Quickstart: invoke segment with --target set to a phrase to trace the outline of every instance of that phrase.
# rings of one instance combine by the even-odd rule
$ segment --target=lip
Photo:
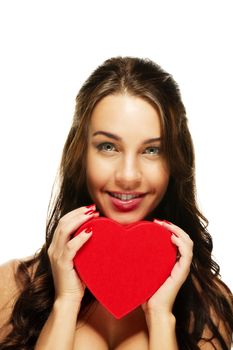
[[[134,210],[139,206],[143,199],[145,195],[145,193],[133,192],[123,192],[125,193],[115,191],[113,192],[107,192],[108,195],[111,203],[117,210],[122,212],[126,212]],[[110,193],[123,194],[139,195],[141,197],[137,197],[126,201],[122,201],[121,199],[111,196]]]

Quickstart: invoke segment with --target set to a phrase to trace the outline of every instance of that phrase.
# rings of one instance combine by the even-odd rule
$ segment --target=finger
[[[177,236],[180,237],[184,237],[182,238],[187,239],[189,240],[190,238],[188,234],[186,232],[176,225],[170,222],[166,221],[162,221],[155,219],[154,218],[154,222],[159,224],[167,229],[173,233]]]
[[[72,233],[79,228],[82,224],[98,215],[95,211],[95,205],[91,208],[87,207],[83,207],[76,209],[71,212],[70,212],[60,219],[60,220],[54,234],[54,237],[51,243],[54,249],[61,251],[64,246],[66,242],[68,242]]]
[[[70,212],[63,216],[59,221],[54,236],[54,241],[55,243],[58,238],[59,240],[62,231],[63,235],[72,233],[76,228],[78,226],[82,224],[87,219],[95,212],[95,206],[91,207],[93,208],[85,207],[81,207]]]
[[[182,283],[186,279],[188,274],[190,270],[190,266],[192,261],[193,255],[193,245],[192,241],[187,243],[188,242],[185,242],[180,238],[174,235],[172,235],[171,239],[174,244],[178,247],[178,249],[180,256],[175,265],[173,270],[171,274],[174,278],[176,275],[176,280],[180,280]]]
[[[193,242],[191,239],[187,240],[184,240],[183,237],[177,237],[176,235],[172,234],[171,239],[174,244],[178,247],[179,252],[182,258],[183,257],[192,257],[193,251]]]
[[[62,255],[61,258],[64,264],[71,264],[73,268],[73,260],[76,254],[81,248],[90,238],[92,235],[92,230],[88,232],[89,231],[85,230],[78,235],[69,241],[66,245]]]

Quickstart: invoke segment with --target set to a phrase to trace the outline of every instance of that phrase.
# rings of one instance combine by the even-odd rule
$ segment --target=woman
[[[98,67],[84,84],[77,97],[77,103],[72,126],[65,144],[60,169],[58,190],[49,212],[45,245],[34,257],[21,262],[14,261],[1,266],[1,317],[0,349],[57,349],[102,349],[133,350],[156,349],[230,349],[233,324],[232,295],[228,288],[220,279],[218,266],[211,257],[212,239],[207,230],[207,221],[198,209],[195,197],[194,158],[192,140],[188,129],[185,111],[177,85],[171,76],[150,60],[126,57],[116,57],[108,60]],[[90,239],[92,232],[83,232],[75,238],[71,235],[85,222],[100,215],[108,217],[122,224],[127,224],[144,219],[156,221],[172,232],[171,241],[178,247],[178,258],[170,276],[155,294],[143,305],[122,319],[116,320],[94,298],[74,270],[73,259],[77,251]]]

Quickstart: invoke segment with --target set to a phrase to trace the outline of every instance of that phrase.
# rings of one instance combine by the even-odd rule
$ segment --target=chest
[[[126,317],[121,320],[116,320],[99,305],[90,315],[89,317],[84,320],[78,320],[75,336],[75,341],[74,350],[127,350],[148,350],[148,330],[144,315],[141,309],[136,310]]]
[[[149,350],[148,343],[148,335],[146,331],[141,331],[136,333],[128,334],[124,334],[117,336],[113,337],[113,339],[107,337],[102,333],[88,326],[81,329],[77,329],[75,337],[74,350],[94,350],[92,349],[99,350]]]

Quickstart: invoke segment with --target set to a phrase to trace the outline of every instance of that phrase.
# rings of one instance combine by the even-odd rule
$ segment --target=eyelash
[[[100,151],[109,152],[113,152],[117,151],[117,149],[113,143],[109,142],[105,142],[98,145],[97,144],[97,149]],[[151,147],[147,147],[144,151],[143,154],[153,155],[157,155],[161,153],[161,150],[159,146],[149,146]],[[150,150],[153,150],[151,149],[155,150],[155,153],[151,153]],[[107,148],[103,148],[110,145],[111,149]],[[148,151],[150,152],[147,152]]]
[[[161,150],[160,147],[156,146],[151,146],[149,147],[148,147],[144,150],[149,150],[153,149],[156,150],[156,153],[152,153],[148,152],[149,153],[145,152],[142,152],[150,155],[156,155],[160,154]]]
[[[113,143],[107,142],[103,142],[105,143],[102,143],[98,145],[97,144],[97,148],[99,151],[103,151],[108,152],[113,151],[113,149],[109,150],[110,149],[104,149],[104,146],[109,145],[114,148],[114,151],[116,151],[116,148]]]

